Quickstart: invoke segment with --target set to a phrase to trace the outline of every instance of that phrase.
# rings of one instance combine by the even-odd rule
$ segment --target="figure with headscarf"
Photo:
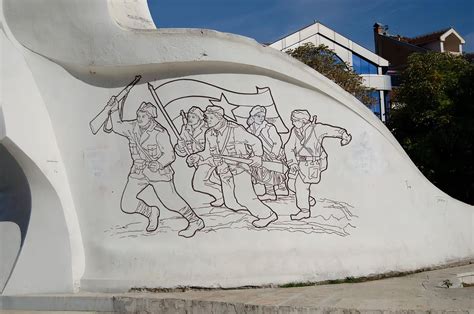
[[[250,112],[247,122],[248,126],[247,130],[261,140],[264,153],[262,159],[265,161],[271,161],[284,162],[284,153],[282,147],[282,141],[280,136],[277,131],[276,127],[272,124],[266,121],[266,108],[261,106],[254,106]],[[251,167],[254,183],[261,184],[265,187],[265,194],[258,197],[262,200],[276,200],[277,195],[288,195],[288,191],[286,185],[286,179],[285,174],[270,170],[263,167]]]
[[[205,144],[205,132],[207,131],[208,127],[204,120],[204,112],[198,107],[192,106],[185,115],[184,122],[182,126],[179,139],[175,147],[176,154],[181,157],[186,157],[204,150]],[[195,191],[207,194],[213,197],[215,201],[211,202],[211,206],[222,206],[224,202],[221,190],[220,180],[212,166],[207,163],[198,162],[193,165],[195,171],[192,180],[192,186]]]
[[[150,186],[163,205],[169,210],[179,214],[188,221],[187,227],[177,233],[184,238],[192,237],[198,231],[204,228],[204,222],[193,210],[177,191],[174,182],[174,171],[171,166],[175,159],[175,154],[167,130],[156,121],[157,113],[156,107],[151,102],[143,102],[139,107],[136,113],[136,120],[122,120],[117,99],[114,95],[109,101],[107,105],[113,132],[128,139],[131,157],[133,161],[121,199],[121,210],[128,214],[140,214],[149,220],[145,231],[152,232],[158,228],[160,212],[158,207],[147,204],[139,195],[144,189]]]
[[[349,144],[353,137],[343,128],[317,122],[316,116],[311,120],[311,116],[307,110],[294,110],[291,115],[292,127],[289,138],[284,147],[286,158],[289,169],[289,178],[294,181],[294,189],[296,196],[296,202],[300,212],[290,215],[291,220],[300,220],[309,218],[311,216],[310,207],[315,205],[315,201],[311,194],[311,186],[320,182],[321,178],[321,173],[328,168],[327,153],[323,145],[323,141],[328,138],[334,138],[339,139],[342,146]]]

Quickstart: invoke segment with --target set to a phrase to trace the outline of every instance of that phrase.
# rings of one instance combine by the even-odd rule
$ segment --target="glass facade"
[[[369,105],[369,108],[379,117],[377,118],[381,118],[381,110],[380,95],[380,91],[373,91],[372,93],[371,91],[371,96],[373,99],[373,103]]]
[[[358,74],[378,74],[377,67],[375,64],[353,53],[352,56],[353,67],[354,71]]]
[[[391,106],[390,99],[390,92],[388,91],[384,91],[385,97],[385,121],[387,122],[389,119]]]

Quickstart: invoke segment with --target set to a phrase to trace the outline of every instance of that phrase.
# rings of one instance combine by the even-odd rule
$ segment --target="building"
[[[314,23],[284,37],[270,44],[271,47],[283,51],[295,48],[303,44],[310,42],[317,46],[322,44],[327,46],[336,53],[339,58],[344,62],[348,64],[359,74],[363,77],[365,85],[375,90],[372,95],[376,102],[370,105],[371,110],[384,122],[387,120],[389,108],[389,92],[391,89],[391,80],[390,76],[386,74],[389,64],[387,60],[343,36],[319,22]]]
[[[465,41],[454,28],[450,27],[434,32],[417,36],[412,38],[399,35],[392,35],[388,33],[388,26],[380,23],[375,23],[373,27],[374,31],[375,53],[388,60],[390,65],[387,73],[392,77],[392,85],[395,87],[399,86],[400,82],[399,76],[401,71],[405,68],[408,56],[412,53],[423,53],[429,51],[446,52],[458,55],[462,54]]]

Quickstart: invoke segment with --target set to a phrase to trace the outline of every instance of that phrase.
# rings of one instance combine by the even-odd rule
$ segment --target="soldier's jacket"
[[[325,138],[330,137],[342,139],[343,135],[346,131],[344,128],[336,127],[327,124],[319,123],[314,124],[309,123],[300,130],[293,127],[291,131],[290,136],[284,148],[287,161],[289,166],[296,164],[300,161],[305,159],[309,160],[313,159],[326,161],[327,154],[322,144]]]
[[[224,125],[219,130],[212,128],[208,129],[205,134],[205,149],[198,154],[204,159],[204,162],[208,161],[212,164],[213,155],[223,155],[235,157],[247,158],[251,156],[263,156],[263,151],[262,144],[258,138],[250,133],[243,127],[240,125],[230,121],[225,121]],[[239,163],[224,161],[224,163],[230,165],[235,166]]]
[[[129,140],[129,146],[130,152],[133,162],[129,176],[138,179],[147,179],[151,181],[169,181],[173,179],[174,172],[170,164],[175,160],[175,156],[173,148],[171,144],[169,135],[166,129],[153,120],[147,129],[142,132],[140,129],[136,120],[126,121],[122,121],[118,115],[118,111],[111,114],[113,129],[114,132],[125,137]],[[152,161],[158,162],[162,167],[154,172],[149,167]]]
[[[255,123],[252,124],[246,129],[251,133],[256,136],[261,140],[264,150],[267,154],[272,152],[276,157],[280,154],[282,146],[282,141],[274,125],[265,121],[260,125],[258,125]]]
[[[185,142],[187,149],[189,154],[197,153],[203,150],[205,146],[205,133],[208,128],[202,120],[199,125],[195,129],[187,125],[183,125],[181,130],[180,135]],[[175,148],[176,152],[180,157],[184,157],[188,153],[184,150],[181,150],[176,144]]]

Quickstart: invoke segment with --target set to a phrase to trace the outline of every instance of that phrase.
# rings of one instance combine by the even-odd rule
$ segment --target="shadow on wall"
[[[11,274],[16,262],[18,256],[25,240],[31,213],[31,194],[27,179],[19,164],[4,146],[0,144],[0,243],[0,292],[2,292]]]
[[[65,219],[61,202],[55,189],[37,165],[18,147],[8,139],[4,139],[0,145],[0,290],[4,295],[25,294],[35,292],[41,293],[72,292],[73,288],[72,279],[71,250],[69,240],[69,234]]]

